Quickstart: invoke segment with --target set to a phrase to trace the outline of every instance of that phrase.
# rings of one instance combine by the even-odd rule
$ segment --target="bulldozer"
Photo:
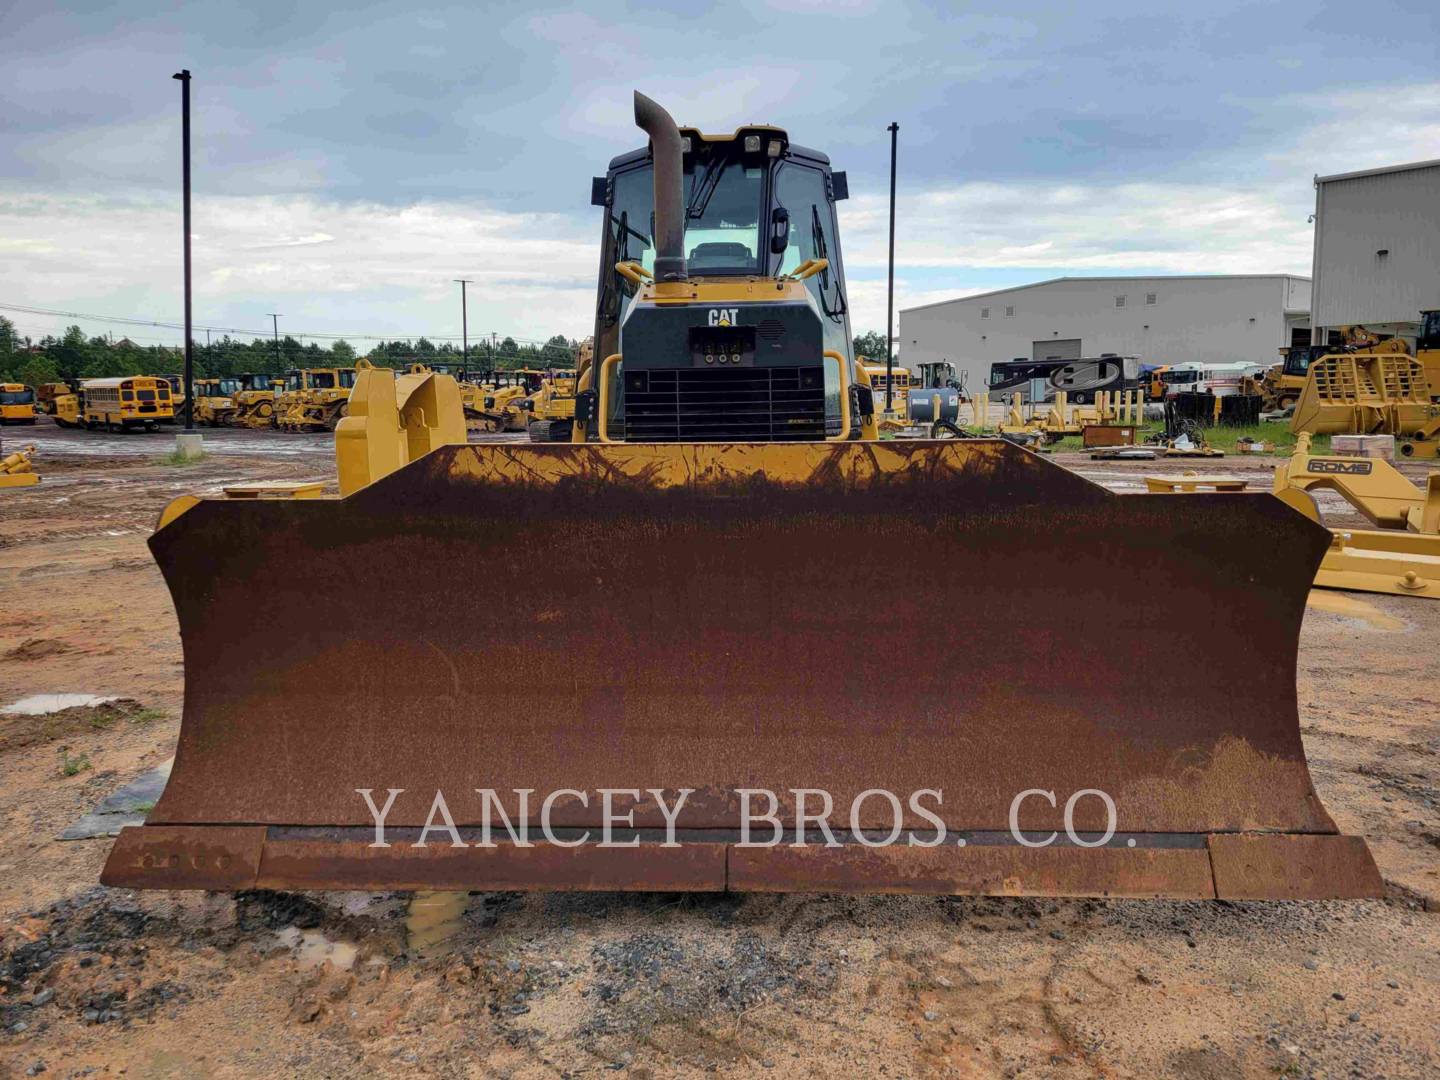
[[[238,377],[198,378],[193,381],[195,397],[195,423],[211,427],[228,426],[233,422],[237,412],[235,397],[243,385]]]
[[[570,442],[572,438],[576,395],[577,369],[553,369],[544,377],[539,390],[528,398],[525,410],[528,416],[527,434],[531,442]]]
[[[276,406],[277,395],[282,392],[285,382],[284,377],[261,373],[244,373],[239,376],[239,386],[232,395],[234,410],[232,422],[235,426],[251,428],[271,428],[275,426]]]
[[[304,369],[287,375],[286,388],[276,401],[276,424],[281,430],[293,432],[320,431],[334,431],[344,416],[356,373],[354,368],[326,368],[322,369]]]
[[[149,541],[176,604],[187,688],[174,771],[145,824],[120,832],[101,877],[107,885],[168,889],[823,891],[1246,899],[1379,896],[1382,884],[1363,839],[1340,834],[1312,785],[1300,736],[1295,681],[1300,619],[1329,532],[1268,494],[1120,495],[999,439],[877,441],[874,394],[852,348],[836,203],[848,195],[845,175],[776,126],[748,125],[726,135],[679,127],[658,103],[636,93],[635,118],[648,144],[616,158],[591,190],[602,220],[594,356],[580,365],[571,443],[465,444],[457,389],[432,374],[430,391],[363,369],[336,438],[342,495],[301,499],[180,498]],[[1158,694],[1149,673],[1178,654],[1205,670],[1245,670],[1244,693],[1218,679],[1175,680]],[[485,565],[486,603],[433,570],[441,565]],[[992,613],[1029,605],[1070,614],[1000,625]],[[873,595],[874,551],[904,551],[889,566],[884,602]],[[495,670],[525,670],[526,679],[495,682]]]

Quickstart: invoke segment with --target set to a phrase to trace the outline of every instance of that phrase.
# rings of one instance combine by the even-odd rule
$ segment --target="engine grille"
[[[625,440],[634,442],[777,441],[820,441],[826,436],[823,368],[807,367],[745,367],[726,369],[667,369],[627,372],[624,377]]]

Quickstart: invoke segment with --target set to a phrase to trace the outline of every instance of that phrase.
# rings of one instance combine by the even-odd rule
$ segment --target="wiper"
[[[846,303],[842,290],[836,289],[836,307],[831,309],[827,292],[829,285],[829,267],[821,271],[819,295],[822,310],[826,316],[834,320],[839,320],[846,310]],[[812,203],[812,228],[816,257],[828,260],[828,250],[817,204]]]
[[[717,154],[712,157],[700,179],[693,187],[691,199],[687,206],[686,219],[697,219],[702,218],[717,187],[721,173],[726,164],[721,156]]]

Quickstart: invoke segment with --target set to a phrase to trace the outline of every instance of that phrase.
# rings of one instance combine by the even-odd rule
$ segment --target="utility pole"
[[[893,385],[893,315],[894,281],[895,215],[896,187],[896,166],[898,123],[892,122],[887,128],[891,136],[889,231],[888,281],[887,286],[887,326],[886,341],[887,349],[885,415],[893,415],[892,389]]]
[[[467,284],[471,283],[470,279],[452,279],[461,285],[462,307],[462,373],[468,368],[468,323],[466,293]]]
[[[267,313],[272,319],[272,327],[277,369],[277,374],[283,374],[284,367],[280,349],[280,343],[278,335],[278,319],[280,315],[276,313]]]
[[[183,274],[184,312],[184,355],[183,384],[185,420],[184,435],[177,435],[177,453],[182,457],[199,457],[203,452],[200,436],[194,430],[194,407],[192,317],[191,178],[191,74],[187,68],[171,77],[181,82],[182,129]]]

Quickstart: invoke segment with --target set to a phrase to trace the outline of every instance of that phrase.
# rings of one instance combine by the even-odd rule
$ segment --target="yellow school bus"
[[[29,386],[19,383],[0,383],[0,423],[9,424],[33,424],[36,420],[36,392]]]
[[[153,430],[159,422],[173,422],[174,414],[171,386],[164,377],[135,376],[131,377],[95,379],[83,381],[80,388],[80,413],[87,430],[103,427],[112,432],[137,427]]]

